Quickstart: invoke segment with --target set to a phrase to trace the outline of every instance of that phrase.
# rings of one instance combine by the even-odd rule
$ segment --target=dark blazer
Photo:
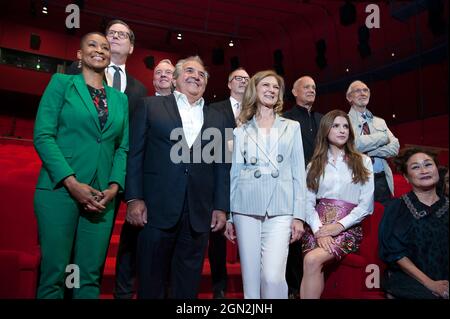
[[[223,147],[223,141],[219,138],[214,138],[205,133],[205,139],[197,138],[191,149],[187,146],[182,129],[182,123],[174,95],[147,97],[141,100],[136,109],[131,123],[130,134],[130,150],[127,168],[125,200],[144,199],[147,207],[148,225],[162,229],[168,229],[176,225],[180,218],[186,194],[188,200],[190,221],[194,230],[198,232],[206,232],[210,231],[211,215],[213,209],[229,211],[229,167],[224,163],[207,163],[203,157],[196,164],[191,161],[175,163],[170,157],[179,154],[180,146],[187,152],[188,160],[196,152],[205,151],[223,159],[221,152],[215,152]],[[224,119],[218,111],[205,105],[203,109],[204,121],[201,133],[210,128],[218,128],[223,135],[224,129]],[[175,134],[175,140],[171,140],[171,134],[176,128],[180,129],[181,135]],[[215,150],[210,151],[213,145]]]
[[[300,124],[302,136],[304,154],[305,164],[307,165],[311,159],[314,152],[315,146],[315,139],[319,128],[320,122],[323,116],[322,114],[314,111],[308,112],[306,108],[296,105],[294,107],[283,114],[283,117],[293,120],[298,121]]]
[[[131,121],[133,113],[136,106],[141,98],[147,96],[147,88],[138,80],[132,76],[126,71],[126,75],[127,81],[126,88],[124,93],[128,96],[129,110],[129,117]],[[66,73],[67,74],[73,75],[81,73],[81,69],[78,66],[78,61],[75,61],[67,68]]]
[[[223,113],[225,117],[225,127],[230,128],[236,128],[236,124],[234,114],[233,112],[231,103],[229,97],[228,99],[210,104],[208,107],[213,108]]]

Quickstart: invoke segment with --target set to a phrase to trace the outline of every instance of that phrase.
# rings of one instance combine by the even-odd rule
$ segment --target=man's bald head
[[[316,92],[316,86],[314,80],[309,76],[303,76],[296,80],[293,86],[292,93],[295,97],[297,105],[305,107],[310,109],[315,100]]]

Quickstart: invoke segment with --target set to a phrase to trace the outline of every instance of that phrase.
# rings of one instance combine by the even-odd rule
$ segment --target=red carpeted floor
[[[113,298],[113,294],[116,258],[120,237],[121,228],[124,222],[126,206],[122,203],[117,217],[109,247],[104,271],[104,275],[101,288],[101,299],[109,299]],[[228,277],[226,297],[231,299],[238,298],[243,298],[240,265],[234,254],[236,254],[235,247],[229,243],[227,249],[231,254],[228,259],[227,266]],[[209,262],[207,258],[205,258],[199,296],[200,299],[211,299],[212,295],[211,274]]]

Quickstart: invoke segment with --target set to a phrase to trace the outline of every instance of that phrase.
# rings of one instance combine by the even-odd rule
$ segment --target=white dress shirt
[[[235,99],[231,96],[230,97],[230,101],[232,108],[232,109],[235,119],[237,119],[240,113],[241,109],[241,103]]]
[[[202,97],[191,105],[188,100],[186,95],[177,91],[174,91],[174,94],[182,122],[183,130],[188,146],[191,147],[199,134],[203,125],[204,120],[203,115],[204,100]]]
[[[339,221],[343,226],[347,229],[363,220],[365,216],[372,214],[374,202],[374,179],[371,159],[367,156],[363,154],[363,161],[364,165],[370,172],[369,180],[365,184],[360,183],[356,184],[352,182],[352,172],[344,160],[344,152],[337,158],[336,163],[333,163],[331,152],[328,152],[328,161],[324,170],[324,175],[320,178],[318,191],[315,193],[308,189],[307,196],[306,221],[312,229],[313,233],[317,232],[322,225],[318,214],[315,209],[316,205],[316,200],[323,198],[341,200],[357,205],[350,213]],[[311,164],[308,164],[308,172],[309,170]]]
[[[120,68],[121,69],[120,73],[121,79],[121,92],[124,93],[126,88],[127,80],[125,69],[125,64],[121,65],[116,65],[112,63],[110,63],[110,64],[106,69],[105,75],[107,82],[108,86],[113,87],[113,81],[114,75],[116,71],[112,66],[116,66]]]

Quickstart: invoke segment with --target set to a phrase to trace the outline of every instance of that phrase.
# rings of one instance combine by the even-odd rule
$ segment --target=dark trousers
[[[137,241],[139,233],[142,228],[134,226],[125,221],[122,227],[116,261],[115,273],[116,273],[114,293],[114,298],[119,299],[132,299],[135,293],[136,271],[137,247]]]
[[[183,213],[179,221],[176,226],[170,229],[160,229],[147,224],[138,235],[137,257],[138,299],[162,299],[165,295],[166,279],[170,273],[170,293],[169,297],[177,299],[192,299],[197,298],[201,277],[206,246],[208,242],[209,232],[199,233],[194,231],[190,224],[187,198],[185,198]]]
[[[226,239],[221,230],[217,232],[211,232],[210,234],[208,252],[208,256],[210,264],[212,280],[213,292],[218,293],[221,291],[225,292],[226,290],[227,279],[226,258]]]
[[[379,173],[375,173],[374,176],[375,191],[374,192],[374,200],[383,204],[384,204],[392,198],[392,195],[389,188],[386,178],[385,172],[381,172]]]
[[[286,279],[288,287],[288,294],[297,294],[299,293],[303,272],[302,252],[301,247],[301,241],[297,241],[289,245],[289,250],[286,268]]]

